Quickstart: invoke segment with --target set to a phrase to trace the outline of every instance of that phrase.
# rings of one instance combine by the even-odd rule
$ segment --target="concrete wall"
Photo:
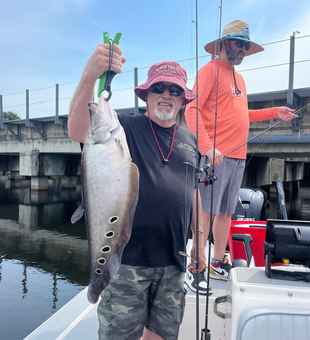
[[[299,131],[292,131],[292,122],[284,122],[279,124],[275,127],[263,134],[266,135],[287,135],[291,134],[295,135],[299,134]],[[273,100],[271,101],[257,102],[249,103],[249,108],[254,110],[266,108],[283,106],[287,106],[287,100]],[[278,118],[270,120],[250,123],[249,135],[256,135],[262,131],[266,129],[278,121]],[[310,106],[309,106],[298,114],[301,119],[302,119],[300,133],[303,134],[310,134]],[[310,103],[310,98],[301,98],[301,107],[303,107]]]
[[[43,140],[34,128],[23,125],[20,125],[21,137],[21,142],[17,141],[11,133],[7,130],[0,129],[0,155],[9,153],[13,154],[26,150],[37,150],[41,153],[59,153],[64,154],[66,153],[77,154],[81,152],[79,143],[69,139],[66,131],[62,125],[58,125],[53,122],[46,122],[46,141]],[[38,127],[42,132],[42,127],[38,123]],[[15,125],[11,128],[17,132]]]
[[[63,188],[73,188],[77,182],[77,177],[80,173],[80,144],[69,139],[63,126],[50,121],[46,123],[46,140],[43,140],[34,128],[20,125],[21,142],[17,141],[8,130],[0,130],[0,175],[5,176],[9,172],[18,172],[22,176],[30,176],[32,188],[38,190],[48,188],[48,181],[51,176],[62,176],[61,184]],[[304,162],[310,162],[310,149],[309,144],[271,144],[265,143],[260,145],[258,136],[258,144],[248,144],[248,156],[249,164],[246,168],[243,181],[243,185],[258,187],[256,186],[268,185],[280,178],[284,181],[297,181],[303,178]],[[302,119],[300,131],[293,131],[291,122],[281,123],[263,135],[287,135],[310,134],[310,106],[300,114]],[[251,123],[249,135],[256,135],[274,124],[279,119],[274,119],[266,121]],[[277,106],[286,106],[286,100],[275,100],[263,102],[249,103],[249,109],[258,109]],[[310,98],[301,98],[301,106],[304,106],[310,102]],[[43,124],[37,124],[38,129],[43,132]],[[17,133],[17,126],[11,128]]]
[[[40,154],[38,150],[25,150],[20,152],[19,160],[20,168],[19,166],[20,175],[25,176],[53,176],[74,175],[78,175],[80,171],[80,161],[81,157],[79,154],[75,155],[61,154]],[[12,170],[10,167],[7,169]]]
[[[245,169],[242,185],[244,187],[259,187],[267,185],[271,185],[275,184],[276,180],[280,179],[284,182],[288,182],[299,181],[304,178],[304,162],[292,162],[292,161],[279,158],[273,158],[253,157],[250,159],[248,159],[247,165]]]

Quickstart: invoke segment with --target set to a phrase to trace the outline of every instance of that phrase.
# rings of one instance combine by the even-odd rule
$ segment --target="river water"
[[[88,283],[88,253],[87,240],[84,221],[83,219],[74,225],[70,224],[70,217],[80,203],[80,190],[60,190],[55,186],[48,191],[38,192],[30,190],[30,181],[1,181],[0,186],[0,325],[0,339],[7,340],[21,340],[59,309],[84,288]]]
[[[65,304],[85,287],[88,283],[88,252],[87,241],[84,218],[73,225],[69,222],[71,216],[80,203],[80,187],[73,190],[61,190],[54,181],[48,191],[40,192],[30,190],[30,180],[9,181],[0,176],[0,219],[0,339],[7,340],[20,340],[26,336]],[[310,184],[301,187],[297,195],[293,196],[287,204],[289,219],[310,220]],[[269,218],[277,218],[276,195],[270,192],[269,197],[271,204],[269,211]]]

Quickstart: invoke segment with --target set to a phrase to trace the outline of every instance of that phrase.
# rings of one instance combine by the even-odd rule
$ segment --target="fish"
[[[89,250],[90,276],[87,297],[89,302],[95,304],[103,290],[109,285],[111,279],[118,271],[124,249],[130,238],[131,234],[134,215],[139,195],[139,171],[137,166],[133,163],[127,143],[126,136],[115,112],[102,95],[97,103],[93,102],[88,102],[88,108],[90,115],[90,124],[83,148],[81,160],[82,204],[71,217],[71,222],[74,223],[85,215]]]

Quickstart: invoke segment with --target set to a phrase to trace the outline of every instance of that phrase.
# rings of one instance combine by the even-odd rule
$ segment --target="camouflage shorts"
[[[177,340],[180,325],[183,317],[185,301],[184,284],[184,273],[180,272],[175,266],[171,266],[160,268],[138,267],[125,265],[121,265],[119,271],[112,279],[108,288],[106,288],[102,294],[102,298],[98,306],[99,329],[98,334],[100,340],[138,340],[142,335],[144,327],[157,334],[165,340]]]

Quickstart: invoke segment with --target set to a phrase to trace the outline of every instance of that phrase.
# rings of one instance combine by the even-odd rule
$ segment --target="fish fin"
[[[81,204],[73,214],[71,218],[71,223],[73,224],[82,218],[83,215],[85,210],[84,209],[83,204]]]

